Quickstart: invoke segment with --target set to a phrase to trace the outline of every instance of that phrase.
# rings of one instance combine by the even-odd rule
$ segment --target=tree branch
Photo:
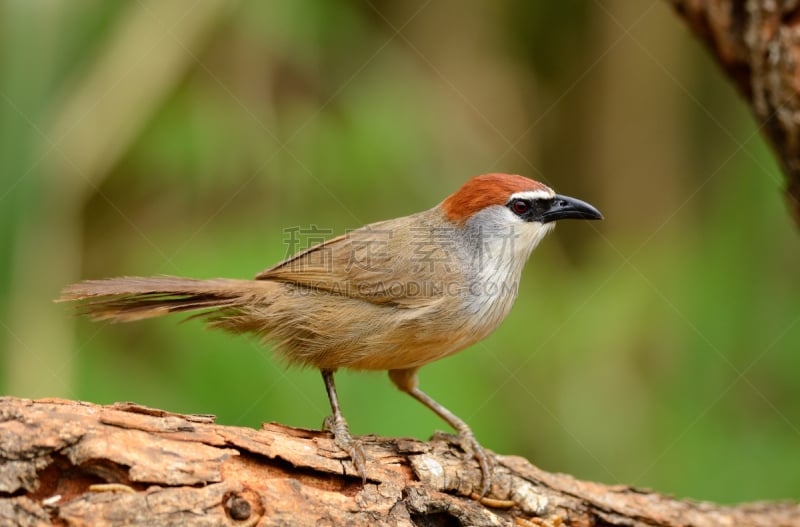
[[[800,0],[669,0],[697,36],[703,40],[751,106],[759,125],[770,141],[787,177],[786,196],[796,223],[800,226]]]
[[[427,442],[369,436],[363,438],[368,458],[368,482],[364,487],[349,460],[337,449],[328,433],[267,424],[260,430],[214,424],[212,416],[175,414],[127,403],[105,406],[55,399],[35,401],[0,397],[0,525],[230,525],[235,526],[374,525],[441,526],[450,525],[532,525],[721,526],[800,526],[800,505],[787,503],[756,503],[730,507],[674,499],[645,490],[580,481],[567,475],[546,473],[518,457],[495,456],[495,481],[489,496],[479,501],[473,493],[480,486],[480,470],[443,436]]]

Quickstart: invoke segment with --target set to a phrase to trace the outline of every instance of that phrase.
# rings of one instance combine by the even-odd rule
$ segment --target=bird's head
[[[468,181],[457,191],[445,199],[440,205],[445,216],[451,223],[480,238],[486,243],[486,237],[501,239],[504,232],[521,239],[517,249],[527,257],[539,241],[552,229],[555,221],[563,219],[603,219],[602,214],[592,205],[571,197],[557,194],[547,186],[539,182],[517,175],[493,173],[474,177]]]

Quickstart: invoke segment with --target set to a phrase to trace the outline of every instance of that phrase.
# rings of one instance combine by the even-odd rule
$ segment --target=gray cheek
[[[494,205],[477,212],[465,222],[465,238],[468,240],[481,243],[492,240],[496,240],[504,236],[513,235],[518,226],[525,225],[526,222],[511,212],[508,208],[498,205]]]
[[[521,219],[510,211],[507,207],[499,205],[495,205],[485,208],[477,212],[470,218],[466,221],[466,227],[476,226],[481,225],[486,227],[491,226],[506,226],[515,223],[522,223]]]

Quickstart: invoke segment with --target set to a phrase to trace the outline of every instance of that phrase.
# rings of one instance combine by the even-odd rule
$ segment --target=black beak
[[[558,220],[565,219],[583,219],[588,220],[599,219],[603,219],[603,215],[596,208],[589,204],[578,199],[562,195],[556,195],[553,199],[549,208],[540,214],[538,220],[543,223],[547,223]]]

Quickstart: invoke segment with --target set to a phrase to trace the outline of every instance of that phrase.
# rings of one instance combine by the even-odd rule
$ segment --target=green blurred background
[[[248,277],[288,255],[283,228],[315,225],[335,232],[432,207],[471,176],[492,171],[522,173],[594,204],[606,214],[606,222],[565,222],[541,245],[526,269],[516,307],[491,339],[421,370],[422,387],[469,422],[484,445],[500,453],[524,455],[544,468],[611,483],[635,484],[682,496],[727,502],[773,498],[800,498],[800,244],[782,197],[783,178],[746,107],[664,0],[474,1],[190,0],[2,0],[0,9],[0,391],[21,397],[71,397],[101,403],[128,400],[174,411],[218,414],[220,423],[258,427],[263,420],[318,428],[329,407],[316,371],[288,369],[252,340],[203,330],[197,321],[179,324],[180,316],[128,325],[96,324],[73,318],[69,306],[52,304],[61,287],[75,280],[131,274]],[[394,389],[384,374],[340,374],[337,385],[353,433],[425,437],[444,426],[432,413]]]

